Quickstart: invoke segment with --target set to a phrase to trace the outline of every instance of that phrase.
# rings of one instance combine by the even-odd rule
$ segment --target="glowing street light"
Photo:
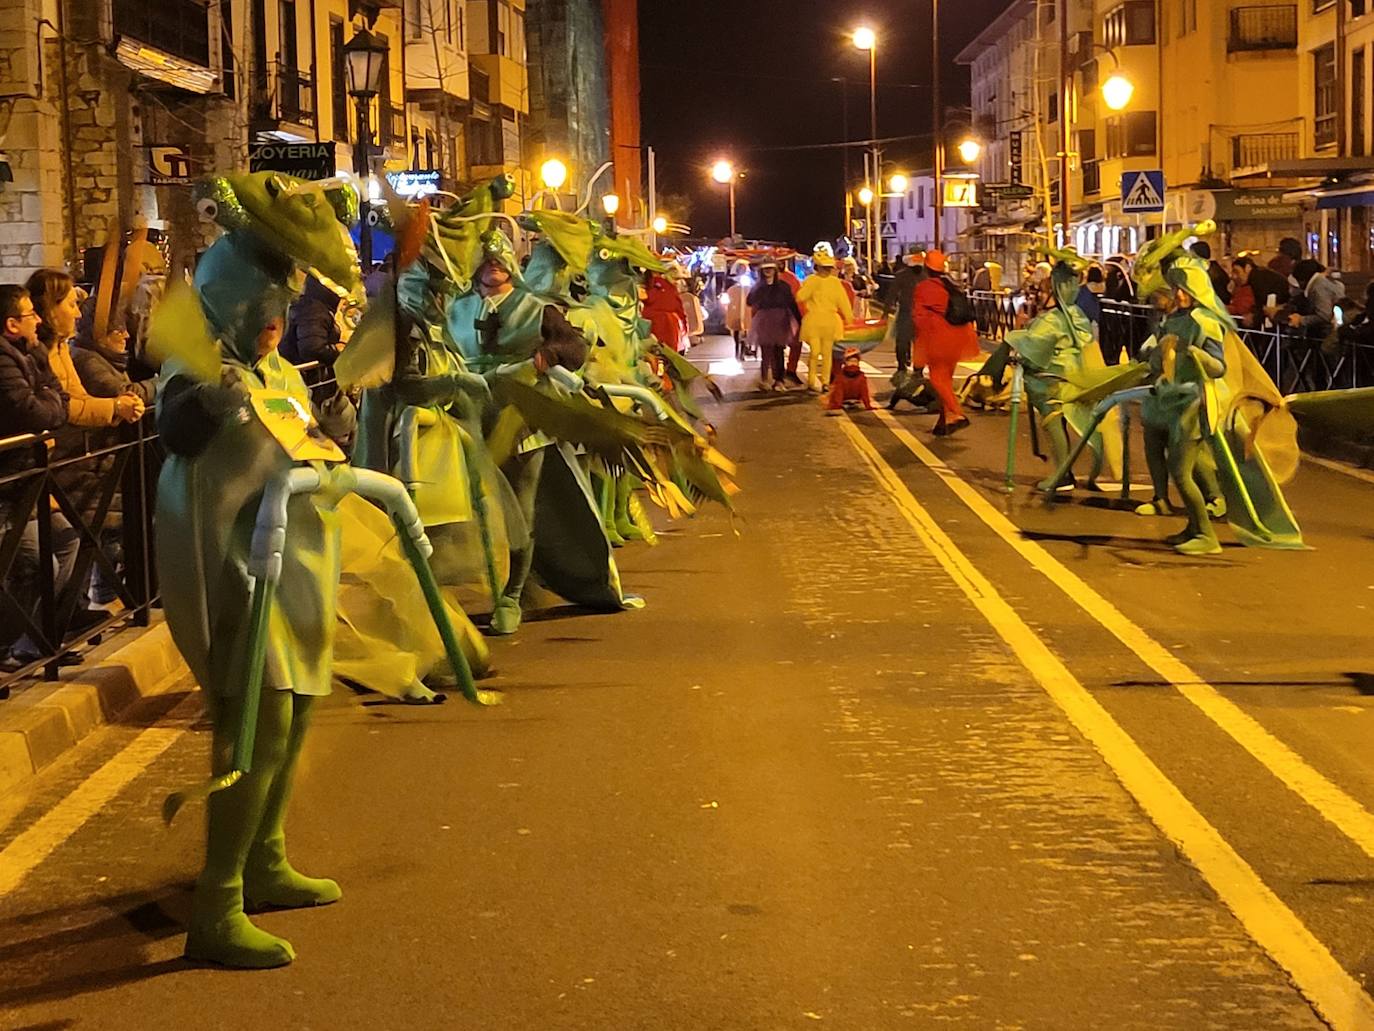
[[[870,187],[864,186],[859,190],[857,195],[858,199],[863,206],[867,207],[871,205],[875,198],[874,192]]]
[[[550,158],[541,165],[540,176],[543,185],[548,189],[555,192],[561,189],[567,181],[568,175],[568,169],[565,163],[557,158]]]
[[[1123,110],[1130,102],[1134,92],[1134,85],[1129,78],[1118,72],[1109,77],[1102,85],[1101,89],[1104,100],[1109,109],[1115,111]]]
[[[894,194],[905,194],[909,185],[909,181],[907,176],[901,173],[894,173],[889,180],[889,185],[890,191]]]
[[[736,234],[736,214],[735,191],[738,175],[733,165],[729,160],[723,158],[718,160],[712,165],[711,174],[714,181],[723,185],[728,184],[729,196],[730,237],[734,238]]]
[[[866,26],[862,26],[854,30],[852,36],[852,40],[854,44],[858,49],[866,51],[873,50],[876,45],[876,34],[872,28]]]
[[[619,210],[621,199],[616,193],[609,193],[602,196],[601,201],[603,209],[608,217],[613,218]]]
[[[669,224],[668,219],[662,214],[655,216],[651,224],[654,233],[661,235],[666,234]]]
[[[966,137],[957,146],[957,151],[962,162],[967,165],[971,165],[977,162],[982,150],[982,144],[977,140],[971,137]]]

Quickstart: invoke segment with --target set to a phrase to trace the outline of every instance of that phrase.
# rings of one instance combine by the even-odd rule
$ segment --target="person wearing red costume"
[[[919,369],[923,364],[928,368],[930,384],[940,399],[943,409],[934,431],[935,435],[947,435],[970,424],[953,389],[953,377],[960,361],[976,357],[980,352],[974,323],[954,325],[947,318],[951,291],[956,289],[948,279],[946,255],[938,250],[930,250],[925,257],[929,276],[917,285],[914,292],[913,317],[916,330],[913,366]]]
[[[665,277],[655,272],[647,272],[645,280],[646,295],[642,308],[643,314],[650,322],[652,335],[661,343],[675,352],[682,352],[687,332],[687,318],[681,297],[675,284]]]
[[[841,368],[832,381],[830,391],[825,403],[827,414],[834,414],[842,410],[847,403],[861,403],[865,409],[873,410],[867,377],[862,369],[860,349],[853,347],[849,347],[844,350]]]

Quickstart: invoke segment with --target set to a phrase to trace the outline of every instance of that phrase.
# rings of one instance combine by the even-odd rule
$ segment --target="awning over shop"
[[[209,69],[174,56],[130,38],[120,36],[115,47],[115,56],[118,61],[135,72],[190,92],[207,95],[215,88],[216,75]]]
[[[1321,192],[1316,193],[1316,206],[1318,210],[1335,209],[1341,209],[1374,205],[1374,185],[1368,185],[1346,189]]]

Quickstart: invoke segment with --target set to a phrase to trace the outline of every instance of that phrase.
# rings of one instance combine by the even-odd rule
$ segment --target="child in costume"
[[[836,274],[836,259],[829,250],[818,248],[813,255],[815,271],[800,287],[796,300],[803,313],[800,335],[809,348],[808,389],[816,393],[828,390],[832,372],[834,347],[844,332],[845,324],[854,319],[854,311],[846,285]]]
[[[868,410],[873,410],[867,377],[861,366],[861,351],[855,347],[847,347],[844,352],[841,368],[834,378],[825,406],[829,414],[834,414],[842,410],[847,404],[858,403]]]

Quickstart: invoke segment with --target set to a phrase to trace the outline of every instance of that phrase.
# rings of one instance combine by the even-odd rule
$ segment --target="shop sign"
[[[1276,189],[1192,191],[1189,196],[1188,217],[1192,220],[1212,219],[1218,222],[1224,222],[1298,219],[1303,215],[1301,201],[1284,199],[1285,188]]]
[[[279,142],[254,144],[249,147],[249,172],[273,171],[308,180],[321,180],[334,177],[337,173],[334,142],[286,143]]]

